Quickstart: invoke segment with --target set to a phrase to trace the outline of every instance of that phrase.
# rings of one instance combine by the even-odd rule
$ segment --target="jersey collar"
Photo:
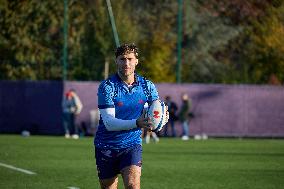
[[[139,86],[139,77],[137,73],[135,72],[134,74],[135,80],[133,84],[131,86],[132,88],[136,86]],[[118,73],[115,74],[115,75],[120,84],[127,87],[128,88],[127,84],[119,77]]]

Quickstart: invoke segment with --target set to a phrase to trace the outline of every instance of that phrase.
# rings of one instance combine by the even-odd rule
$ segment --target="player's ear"
[[[138,59],[136,59],[136,65],[138,65]]]

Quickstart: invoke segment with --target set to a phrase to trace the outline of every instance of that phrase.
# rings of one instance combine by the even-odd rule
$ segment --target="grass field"
[[[211,139],[204,141],[193,141],[195,140],[183,141],[176,139],[162,138],[159,144],[143,144],[143,171],[141,181],[141,188],[146,189],[242,189],[276,189],[284,188],[284,140],[271,140],[265,139],[261,140],[237,139]],[[99,189],[93,149],[92,138],[85,138],[78,140],[66,139],[62,137],[33,136],[29,137],[24,137],[12,135],[0,135],[0,163],[35,172],[37,174],[31,175],[6,167],[0,166],[0,188],[3,189],[62,189],[72,187],[83,189]],[[121,177],[119,188],[123,188]]]

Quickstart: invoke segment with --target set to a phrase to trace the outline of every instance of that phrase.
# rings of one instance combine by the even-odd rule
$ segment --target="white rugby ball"
[[[150,119],[153,124],[153,126],[152,131],[157,132],[155,131],[160,131],[166,123],[166,108],[164,102],[163,102],[159,100],[156,100],[152,102],[152,103],[148,108],[146,113],[146,117],[150,118]]]

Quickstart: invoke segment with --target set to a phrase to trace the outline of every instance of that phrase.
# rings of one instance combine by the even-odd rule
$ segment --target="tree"
[[[273,78],[283,83],[284,79],[283,46],[283,0],[249,0],[245,2],[241,0],[229,1],[210,0],[206,1],[198,0],[184,1],[183,55],[182,76],[182,82],[231,83],[266,83]],[[63,19],[63,13],[64,5],[62,1],[50,0],[52,1],[20,0],[11,1],[4,0],[0,1],[0,79],[6,79],[15,80],[19,79],[38,80],[62,80],[62,75]],[[111,1],[118,33],[121,43],[135,42],[140,49],[139,63],[144,65],[138,67],[138,72],[156,82],[175,82],[177,30],[177,2],[169,0],[150,0],[146,1],[134,0]],[[110,72],[115,73],[114,54],[115,44],[109,19],[105,0],[88,0],[84,1],[68,0],[68,80],[104,80],[104,70],[106,61],[110,62]]]
[[[144,76],[156,82],[175,82],[175,76],[174,72],[176,63],[175,55],[176,39],[176,29],[175,31],[177,12],[177,3],[169,0],[158,1],[152,0],[142,2],[137,0],[132,2],[132,8],[131,16],[135,21],[138,27],[139,33],[139,38],[137,43],[140,48],[141,54],[140,63],[143,64],[142,68],[138,66],[138,71],[142,72]]]
[[[219,60],[215,57],[215,53],[221,50],[233,39],[242,31],[242,27],[233,26],[228,23],[228,19],[220,17],[213,12],[209,11],[206,11],[203,2],[191,1],[185,4],[185,12],[183,45],[184,49],[183,54],[183,65],[182,80],[185,82],[194,82],[225,83],[232,78],[227,73],[231,71],[227,63],[223,62]]]
[[[283,17],[283,1],[274,1],[266,0],[262,1],[258,0],[250,0],[245,2],[240,0],[232,1],[226,1],[210,0],[205,2],[197,0],[196,3],[192,2],[193,7],[190,11],[191,25],[189,28],[189,34],[184,36],[189,45],[189,60],[192,62],[186,66],[191,71],[184,74],[187,78],[191,78],[190,81],[196,82],[205,82],[240,83],[266,83],[272,74],[276,75],[278,79],[282,80],[283,66],[282,49],[283,45],[283,20],[280,15]],[[193,35],[196,32],[197,37]]]
[[[261,20],[257,20],[253,23],[253,27],[250,34],[250,38],[253,45],[249,46],[248,50],[253,56],[246,57],[247,61],[250,65],[250,71],[249,75],[251,75],[250,80],[254,83],[269,83],[270,77],[274,75],[280,82],[284,83],[284,36],[284,15],[284,4],[278,8],[272,7],[265,17],[264,16]]]
[[[255,83],[259,84],[268,83],[271,77],[276,77],[276,79],[283,83],[283,47],[283,24],[283,1],[265,1],[251,0],[243,4],[242,1],[234,1],[233,6],[228,1],[226,7],[233,7],[240,10],[238,11],[233,9],[232,13],[228,13],[231,9],[222,11],[226,12],[233,24],[241,25],[244,29],[237,38],[231,40],[230,44],[226,46],[224,51],[220,53],[223,56],[219,59],[228,60],[231,68],[235,74],[233,74],[237,83]],[[225,15],[224,13],[219,15]]]
[[[63,39],[62,27],[63,23],[63,3],[59,1],[46,1],[39,3],[35,0],[25,1],[15,0],[17,1],[4,1],[1,7],[1,13],[2,15],[0,20],[1,30],[1,37],[3,40],[0,46],[1,50],[8,51],[8,58],[4,54],[2,59],[4,64],[1,65],[1,69],[6,71],[6,77],[13,79],[29,79],[33,80],[52,79],[61,79],[61,59]],[[85,15],[83,5],[73,1],[70,1],[69,6],[69,19],[74,21],[69,26],[69,62],[71,62],[70,66],[72,69],[72,63],[75,58],[74,57],[80,56],[80,41],[84,32],[80,26]]]
[[[2,69],[7,70],[6,75],[12,79],[39,79],[43,78],[50,73],[51,70],[45,70],[45,67],[49,66],[49,63],[55,60],[52,50],[48,45],[56,45],[49,39],[53,38],[57,38],[56,26],[59,25],[55,18],[58,11],[51,9],[52,15],[46,14],[45,9],[51,8],[54,3],[49,6],[45,3],[40,4],[35,1],[3,1],[1,8],[1,16],[0,20],[1,28],[1,51],[6,51],[8,55],[2,54],[1,60],[3,60]],[[56,66],[52,67],[56,69]]]

